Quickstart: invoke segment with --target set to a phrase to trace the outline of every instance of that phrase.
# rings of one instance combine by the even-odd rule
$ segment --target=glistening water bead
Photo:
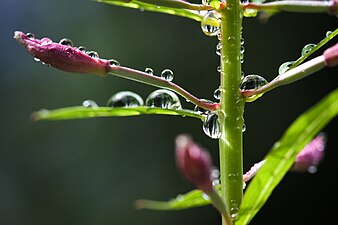
[[[148,68],[148,66],[145,70],[145,73],[147,73],[151,75],[153,75],[154,72],[152,68]]]
[[[98,108],[98,104],[94,101],[89,99],[84,101],[83,101],[82,105],[84,106],[82,107],[91,108]]]
[[[66,38],[64,38],[60,40],[59,43],[59,44],[67,46],[73,47],[73,43],[70,39]]]
[[[169,109],[181,109],[181,104],[179,99],[177,95],[173,92],[168,90],[163,89],[159,89],[155,91],[151,93],[150,93],[146,100],[146,105],[150,107],[155,107]]]
[[[209,36],[217,36],[220,31],[220,26],[218,18],[218,14],[217,12],[213,10],[206,13],[202,20],[201,24],[201,28],[204,33]]]
[[[279,68],[278,72],[280,73],[278,74],[282,74],[288,71],[291,66],[296,62],[294,61],[288,61],[290,62],[286,62],[282,64],[281,65]]]
[[[164,70],[163,70],[160,76],[162,78],[168,81],[172,81],[174,77],[173,73],[170,69],[166,69]]]
[[[123,92],[119,92],[110,97],[107,103],[107,106],[114,107],[135,107],[142,106],[143,104],[143,99],[137,94],[133,92],[127,91],[121,91]]]
[[[32,39],[36,37],[35,36],[33,33],[26,33],[26,35],[27,37]]]
[[[243,90],[247,90],[258,89],[258,88],[263,86],[267,84],[268,82],[262,77],[258,75],[252,74],[253,75],[249,75],[245,76],[240,85],[240,89]]]
[[[99,54],[97,52],[93,51],[87,51],[86,54],[93,58],[99,58]]]
[[[221,136],[220,125],[217,113],[209,113],[206,118],[203,124],[203,130],[206,135],[213,139],[219,139]]]
[[[301,56],[303,56],[311,51],[316,45],[317,44],[308,44],[304,46],[301,52]]]
[[[109,61],[110,66],[120,66],[120,64],[117,60],[111,59]]]

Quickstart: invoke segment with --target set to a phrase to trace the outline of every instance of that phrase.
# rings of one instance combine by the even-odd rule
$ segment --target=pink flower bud
[[[194,184],[200,189],[206,193],[210,193],[212,190],[212,182],[210,178],[212,170],[212,161],[210,156],[208,152],[201,147],[195,143],[193,141],[189,136],[185,135],[179,135],[176,139],[176,159],[177,165],[187,180]]]
[[[331,47],[324,51],[323,55],[324,55],[326,65],[330,67],[334,67],[334,66],[338,65],[338,42],[337,44]]]
[[[324,151],[326,140],[326,138],[324,134],[320,134],[315,138],[307,145],[305,147],[297,156],[295,161],[291,169],[291,171],[296,172],[304,172],[308,171],[308,172],[312,173],[316,172],[316,169],[319,163],[320,163],[324,156]]]
[[[54,42],[48,38],[36,39],[34,37],[27,35],[20,31],[16,31],[14,37],[22,46],[26,48],[29,53],[42,62],[46,64],[61,70],[69,72],[78,73],[87,73],[104,76],[108,73],[110,66],[109,61],[107,60],[92,57],[81,51],[75,47],[60,44]]]

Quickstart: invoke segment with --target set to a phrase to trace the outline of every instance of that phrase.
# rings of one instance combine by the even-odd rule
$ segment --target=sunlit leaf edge
[[[205,206],[211,204],[211,203],[207,196],[203,194],[203,192],[199,190],[193,190],[185,194],[181,194],[171,200],[167,201],[157,201],[141,199],[135,202],[135,206],[140,209],[161,210],[180,210],[192,208]],[[217,185],[216,188],[219,192],[221,185]]]
[[[98,2],[115,5],[124,7],[137,9],[150,11],[164,13],[172,15],[175,15],[192,19],[196,21],[202,21],[203,17],[198,11],[192,10],[174,8],[166,7],[162,7],[164,6],[158,7],[158,6],[146,3],[135,0],[129,1],[131,2],[126,2],[115,0],[95,0]]]
[[[316,134],[331,120],[338,114],[338,88],[321,101],[303,114],[289,127],[279,142],[277,142],[266,157],[266,162],[256,175],[252,182],[250,184],[244,196],[240,209],[238,220],[235,225],[245,225],[249,223],[255,215],[265,203],[274,189],[282,179],[294,162],[296,156],[304,147],[307,143],[311,141]]]
[[[155,108],[142,106],[140,107],[118,107],[114,108],[108,107],[104,107],[90,108],[79,106],[74,107],[70,107],[51,110],[42,109],[41,111],[34,112],[32,116],[33,120],[62,120],[79,119],[101,117],[108,117],[121,116],[119,117],[128,116],[134,116],[146,114],[169,115],[175,115],[184,117],[186,116],[196,118],[203,120],[204,116],[196,112],[191,110],[181,109],[173,109]]]

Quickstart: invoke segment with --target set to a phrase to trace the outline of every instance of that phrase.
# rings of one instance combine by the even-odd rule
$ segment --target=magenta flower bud
[[[295,161],[291,169],[291,171],[296,172],[305,172],[307,171],[311,173],[315,173],[317,171],[317,167],[319,163],[320,163],[324,156],[324,151],[326,140],[326,138],[324,134],[320,134],[315,138],[307,145],[305,147],[297,156]]]
[[[212,161],[210,156],[208,152],[201,147],[195,143],[193,141],[189,136],[185,135],[179,135],[176,139],[176,158],[177,166],[181,171],[187,180],[194,184],[201,190],[206,193],[210,193],[212,190],[212,182],[210,178],[212,170]]]
[[[330,67],[334,67],[334,66],[338,65],[338,42],[337,44],[331,47],[324,51],[324,53],[323,53],[326,65]]]
[[[29,53],[42,62],[46,64],[61,70],[69,72],[77,73],[92,74],[104,76],[108,73],[110,66],[109,61],[103,59],[92,57],[85,53],[79,50],[78,48],[53,42],[50,38],[35,39],[33,36],[22,33],[24,32],[16,31],[14,37],[22,46],[26,48]]]

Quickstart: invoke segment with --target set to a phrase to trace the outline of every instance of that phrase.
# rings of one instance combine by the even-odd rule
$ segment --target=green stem
[[[222,134],[219,140],[220,162],[221,184],[222,185],[221,192],[227,206],[230,210],[232,217],[236,215],[240,206],[242,198],[243,186],[242,173],[243,175],[242,144],[242,129],[244,121],[243,117],[244,109],[244,101],[239,90],[239,86],[241,81],[240,42],[241,37],[242,17],[241,7],[238,0],[227,0],[227,7],[222,10],[221,29],[222,44],[221,57],[221,95],[219,113],[219,118],[221,126],[221,130]],[[222,224],[226,224],[225,219]]]

